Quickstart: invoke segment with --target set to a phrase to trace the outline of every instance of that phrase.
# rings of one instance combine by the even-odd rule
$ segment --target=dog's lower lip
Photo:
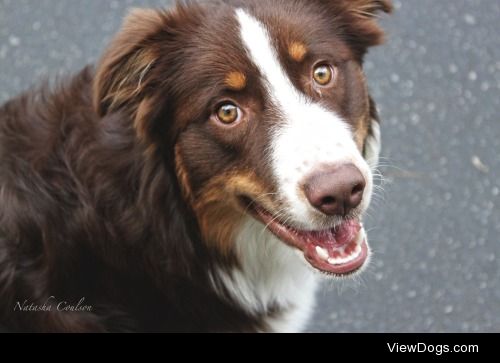
[[[364,229],[358,220],[349,220],[334,229],[319,231],[305,231],[299,230],[281,223],[269,212],[264,208],[247,198],[243,198],[242,200],[246,207],[254,216],[257,219],[264,223],[268,229],[285,243],[303,252],[305,259],[315,268],[324,273],[341,276],[352,274],[361,268],[367,260],[369,252]]]

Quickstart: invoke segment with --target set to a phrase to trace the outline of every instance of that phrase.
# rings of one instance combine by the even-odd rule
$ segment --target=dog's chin
[[[334,228],[319,230],[300,230],[282,222],[271,213],[261,206],[251,201],[245,200],[246,210],[256,219],[265,225],[267,229],[280,239],[284,243],[302,253],[305,259],[315,270],[327,275],[335,277],[345,277],[354,275],[362,271],[369,261],[370,251],[365,230],[361,222],[357,219],[346,220]]]

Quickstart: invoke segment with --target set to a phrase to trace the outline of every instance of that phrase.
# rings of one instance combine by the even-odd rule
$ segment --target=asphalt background
[[[500,332],[500,0],[409,0],[396,2],[395,15],[382,21],[388,33],[388,44],[371,52],[366,65],[371,88],[381,110],[384,142],[383,158],[384,190],[374,204],[367,222],[375,255],[370,270],[358,281],[325,286],[321,293],[316,315],[309,328],[313,332],[325,331],[346,332]],[[123,15],[130,6],[165,5],[168,1],[39,0],[0,0],[0,103],[44,77],[75,70],[98,57],[109,38],[118,28]]]

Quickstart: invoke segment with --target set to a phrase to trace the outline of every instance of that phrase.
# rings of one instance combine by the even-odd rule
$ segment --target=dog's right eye
[[[236,122],[239,120],[241,113],[239,108],[233,104],[229,103],[227,103],[220,106],[217,112],[217,117],[219,121],[225,124],[231,124]]]

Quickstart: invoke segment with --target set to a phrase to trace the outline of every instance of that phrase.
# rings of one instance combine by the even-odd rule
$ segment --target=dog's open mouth
[[[315,268],[325,273],[343,276],[351,274],[357,271],[363,266],[367,259],[369,254],[365,231],[360,222],[354,219],[345,221],[340,225],[333,229],[318,231],[302,231],[286,225],[282,223],[270,213],[259,205],[252,202],[248,206],[254,217],[264,223],[269,230],[281,240],[290,246],[298,249],[303,252],[305,259]]]

